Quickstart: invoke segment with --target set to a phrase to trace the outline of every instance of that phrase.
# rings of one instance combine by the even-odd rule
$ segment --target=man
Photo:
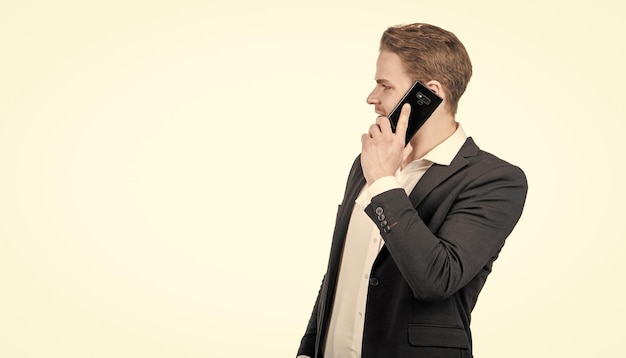
[[[388,28],[382,36],[376,68],[376,86],[367,99],[379,116],[362,139],[362,153],[351,168],[343,201],[338,212],[328,266],[314,309],[298,352],[301,357],[332,358],[357,357],[369,358],[418,357],[472,357],[470,317],[480,291],[505,241],[520,217],[526,197],[527,185],[524,173],[518,168],[480,149],[455,120],[458,102],[472,74],[471,62],[464,47],[454,34],[429,24],[413,24]],[[397,130],[393,133],[386,116],[417,79],[442,98],[443,102],[405,148],[405,136],[410,106],[403,106]]]

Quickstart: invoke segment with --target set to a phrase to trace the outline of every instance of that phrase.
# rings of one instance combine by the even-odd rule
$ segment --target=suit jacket
[[[374,197],[365,211],[380,228],[385,244],[373,264],[367,298],[363,337],[362,358],[427,357],[472,357],[472,343],[470,327],[470,317],[478,296],[506,239],[521,216],[527,190],[527,182],[522,170],[478,148],[472,139],[468,138],[449,166],[435,165],[428,169],[408,197],[402,188],[391,190]],[[355,200],[365,183],[359,156],[349,174],[343,200],[338,211],[327,270],[298,353],[317,358],[322,358],[335,294],[339,268],[348,226]]]

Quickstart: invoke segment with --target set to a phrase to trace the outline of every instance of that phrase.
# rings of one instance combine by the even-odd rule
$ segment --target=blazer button
[[[384,211],[382,207],[378,207],[375,209],[375,213],[378,215],[384,214],[383,213]]]
[[[372,276],[369,280],[370,285],[375,287],[379,285],[379,280],[377,278],[373,277]]]
[[[388,225],[386,226],[381,230],[385,233],[389,233],[391,230],[390,226]]]

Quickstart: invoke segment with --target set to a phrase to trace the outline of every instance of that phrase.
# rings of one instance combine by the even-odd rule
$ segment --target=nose
[[[372,105],[380,104],[377,88],[375,88],[368,96],[365,101],[369,104],[374,104]]]

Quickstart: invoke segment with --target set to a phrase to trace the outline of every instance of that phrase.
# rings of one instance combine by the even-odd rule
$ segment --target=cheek
[[[382,101],[381,100],[383,107],[384,111],[388,114],[394,109],[398,101],[398,100],[393,97],[389,97]]]

